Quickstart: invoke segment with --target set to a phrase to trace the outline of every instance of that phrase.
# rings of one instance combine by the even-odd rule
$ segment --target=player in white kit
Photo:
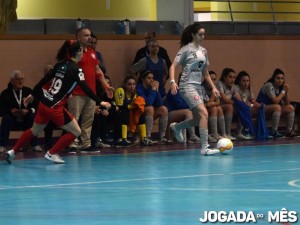
[[[193,119],[183,121],[179,123],[171,123],[170,128],[174,134],[178,142],[183,142],[182,130],[193,126],[199,126],[199,130],[201,141],[201,155],[211,155],[219,153],[219,150],[210,148],[208,144],[208,113],[203,102],[203,98],[201,90],[201,83],[204,78],[212,88],[212,92],[217,96],[219,96],[219,92],[213,83],[207,70],[208,60],[207,50],[201,46],[201,42],[203,41],[205,32],[204,28],[200,23],[195,23],[185,28],[181,37],[181,48],[177,54],[169,70],[171,89],[171,94],[176,94],[178,89],[181,95],[188,105],[193,114]],[[179,88],[175,81],[175,67],[182,64],[182,74]]]

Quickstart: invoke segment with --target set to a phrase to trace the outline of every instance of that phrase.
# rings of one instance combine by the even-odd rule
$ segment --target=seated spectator
[[[262,87],[257,97],[257,102],[265,104],[266,110],[266,115],[272,115],[272,132],[273,138],[280,138],[285,136],[278,132],[278,128],[280,120],[280,116],[283,114],[286,115],[287,121],[286,132],[285,137],[294,137],[295,135],[293,128],[295,114],[295,110],[293,106],[290,102],[289,95],[288,90],[289,92],[289,85],[285,83],[285,76],[284,72],[280,69],[275,69],[275,70],[271,78],[268,79]]]
[[[154,80],[159,82],[159,92],[162,98],[164,98],[166,94],[165,85],[166,81],[168,78],[168,69],[166,63],[166,62],[162,57],[158,56],[159,49],[159,45],[158,41],[154,40],[147,42],[147,46],[149,51],[149,55],[147,55],[143,58],[141,59],[133,65],[130,72],[134,74],[139,73],[146,71],[150,71],[152,72],[154,76]]]
[[[118,88],[115,92],[115,100],[117,108],[117,112],[119,121],[119,126],[117,129],[121,131],[118,137],[121,138],[119,145],[124,146],[128,146],[133,144],[127,140],[127,136],[128,132],[135,133],[135,132],[137,126],[140,134],[140,140],[143,145],[151,145],[156,143],[150,139],[146,135],[146,129],[144,109],[145,109],[145,100],[141,97],[137,97],[136,84],[137,82],[135,76],[127,76],[124,80],[122,86]],[[142,98],[138,101],[142,101],[138,108],[137,105],[138,98]],[[133,112],[137,110],[139,112]],[[135,121],[130,120],[131,118]]]
[[[115,128],[117,116],[116,111],[116,107],[115,102],[113,96],[112,98],[108,97],[106,93],[103,89],[100,82],[97,79],[96,84],[96,92],[97,96],[98,96],[105,101],[110,103],[111,104],[111,108],[109,110],[105,109],[101,109],[99,104],[96,105],[95,110],[94,118],[92,127],[91,136],[91,141],[92,147],[100,148],[104,149],[109,148],[111,148],[111,144],[108,143],[111,142],[107,139],[110,139],[109,135],[111,135],[111,128],[113,131],[113,137],[111,138],[115,139],[115,135],[114,132],[116,131]],[[105,79],[107,83],[111,86],[112,86],[111,80],[110,80],[109,76],[105,75]]]
[[[179,92],[177,92],[174,96],[171,92],[171,90],[169,90],[165,99],[165,104],[168,110],[168,125],[169,125],[175,122],[177,123],[182,121],[187,120],[193,119],[193,115],[192,112],[184,100],[181,96]],[[200,142],[200,138],[195,134],[195,127],[191,127],[187,129],[188,133],[188,142],[193,143],[198,143]],[[179,86],[180,77],[179,75],[178,84]]]
[[[245,103],[249,108],[250,110],[249,117],[251,118],[244,118],[247,120],[251,123],[246,129],[247,130],[243,130],[244,128],[242,124],[243,122],[241,117],[239,114],[239,121],[236,132],[238,140],[239,139],[244,140],[253,139],[254,131],[254,126],[252,122],[252,118],[257,115],[258,115],[258,111],[261,107],[261,104],[256,101],[255,98],[253,91],[252,91],[250,83],[251,83],[250,76],[246,71],[242,71],[238,73],[238,74],[235,81],[236,89],[235,98],[241,102]],[[238,105],[235,106],[238,107]]]
[[[37,105],[36,102],[28,105],[24,105],[23,99],[27,97],[33,91],[28,87],[24,86],[24,74],[19,70],[14,70],[10,75],[10,81],[7,88],[1,93],[0,100],[1,113],[3,118],[2,119],[0,131],[0,152],[5,152],[8,143],[10,131],[13,130],[26,130],[32,126]],[[43,151],[41,147],[38,144],[38,140],[36,136],[31,143],[34,151]]]
[[[162,98],[158,90],[160,85],[158,81],[154,81],[154,74],[149,71],[145,71],[140,77],[139,82],[137,86],[137,92],[138,96],[142,96],[146,102],[145,112],[146,130],[146,134],[149,139],[151,139],[153,124],[154,120],[159,119],[159,142],[163,144],[169,142],[169,140],[165,138],[166,131],[168,123],[168,112],[167,108],[163,104]]]
[[[222,72],[221,78],[220,79],[217,83],[217,87],[220,93],[220,98],[221,106],[225,116],[225,130],[226,136],[232,140],[236,140],[236,138],[231,135],[231,126],[233,118],[234,112],[234,102],[231,98],[235,95],[236,89],[235,84],[236,74],[234,70],[230,68],[225,68]]]
[[[295,114],[294,127],[293,131],[294,130],[297,134],[298,137],[300,134],[300,102],[293,101],[290,103],[294,106],[295,110]]]
[[[225,122],[224,117],[223,110],[220,103],[220,99],[217,97],[212,93],[212,89],[209,84],[205,80],[202,84],[203,88],[204,88],[203,99],[209,115],[208,118],[209,131],[211,135],[209,135],[208,140],[210,142],[216,142],[221,138],[226,136],[225,131]],[[217,76],[215,72],[213,71],[209,71],[209,74],[213,83],[216,85],[217,81]],[[220,135],[219,136],[218,129],[220,133]]]
[[[147,49],[147,44],[148,42],[156,39],[156,33],[153,31],[147,31],[144,36],[146,46],[139,49],[136,54],[135,58],[133,62],[133,64],[137,63],[139,60],[145,57],[150,54],[149,51],[148,47]],[[165,48],[164,48],[160,46],[158,52],[158,56],[162,58],[166,61],[166,62],[167,67],[169,71],[169,69],[172,63]]]

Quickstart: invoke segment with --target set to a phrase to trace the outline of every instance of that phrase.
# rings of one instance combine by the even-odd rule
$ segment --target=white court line
[[[3,190],[21,189],[28,188],[28,189],[33,188],[40,188],[57,187],[61,187],[79,185],[99,184],[116,183],[126,182],[145,181],[159,180],[178,179],[182,179],[200,177],[219,176],[223,176],[227,174],[199,174],[195,175],[182,176],[170,177],[150,178],[125,179],[115,180],[98,181],[92,182],[68,183],[60,184],[36,185],[20,186],[0,187],[0,191]],[[232,173],[228,173],[228,175],[235,175],[257,173],[281,172],[286,171],[291,171],[300,170],[300,168],[294,168],[292,169],[269,170],[251,171],[249,171]]]
[[[247,174],[261,173],[276,172],[287,171],[291,171],[300,170],[300,168],[293,168],[291,169],[286,169],[270,170],[265,170],[251,171],[237,172],[231,173],[227,173],[231,175]]]
[[[231,191],[238,192],[281,192],[288,193],[286,192],[295,193],[300,193],[300,190],[295,190],[275,189],[244,189],[246,188],[240,189],[225,189],[201,188],[185,188],[177,187],[179,188],[170,187],[172,188],[164,187],[160,188],[154,187],[114,187],[112,190],[112,187],[80,187],[85,189],[102,190],[109,190],[113,191],[116,190],[135,190],[139,191],[146,190],[151,190],[156,191],[154,190],[161,191],[204,191],[223,192],[233,192]],[[76,186],[72,187],[68,187],[64,186],[66,187],[52,187],[50,188],[70,189],[77,189],[80,188]]]

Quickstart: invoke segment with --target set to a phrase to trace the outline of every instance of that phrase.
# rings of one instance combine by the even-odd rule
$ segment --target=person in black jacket
[[[10,81],[7,87],[1,94],[0,99],[1,103],[0,103],[2,119],[0,130],[0,152],[5,152],[7,144],[8,144],[9,136],[11,130],[26,130],[32,126],[36,109],[36,102],[32,103],[25,107],[22,100],[32,93],[32,89],[28,87],[24,86],[24,74],[19,70],[14,70],[10,75]],[[41,147],[38,144],[38,139],[34,138],[31,143],[34,151],[42,151]]]

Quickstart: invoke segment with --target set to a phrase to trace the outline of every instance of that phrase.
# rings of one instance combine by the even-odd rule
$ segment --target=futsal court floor
[[[0,225],[98,225],[192,225],[201,224],[200,218],[204,219],[206,213],[218,213],[224,211],[232,215],[243,211],[251,220],[251,212],[256,217],[256,223],[250,221],[245,224],[296,224],[300,222],[292,223],[283,220],[270,223],[268,216],[287,210],[289,219],[293,217],[293,211],[299,213],[295,216],[300,219],[300,138],[259,142],[253,141],[235,142],[234,151],[229,155],[200,156],[199,144],[177,144],[148,147],[135,146],[130,148],[107,150],[99,154],[63,155],[66,164],[54,164],[43,158],[44,153],[25,152],[18,155],[16,160],[9,166],[1,155],[0,168]],[[213,223],[209,221],[205,224],[228,224],[217,221]]]

